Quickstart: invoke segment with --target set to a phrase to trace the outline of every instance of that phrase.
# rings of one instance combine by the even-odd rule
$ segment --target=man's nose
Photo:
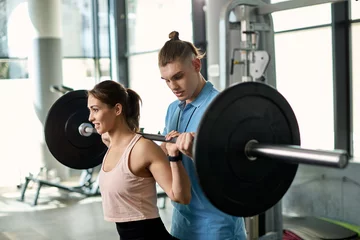
[[[173,90],[177,90],[179,86],[177,86],[179,85],[175,83],[177,82],[171,81],[170,84],[170,88]]]

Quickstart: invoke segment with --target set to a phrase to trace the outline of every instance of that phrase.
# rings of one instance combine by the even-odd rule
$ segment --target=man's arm
[[[186,155],[192,159],[193,159],[193,145],[195,134],[195,132],[186,132],[179,135],[177,140],[176,143],[177,147],[179,150],[181,152]]]

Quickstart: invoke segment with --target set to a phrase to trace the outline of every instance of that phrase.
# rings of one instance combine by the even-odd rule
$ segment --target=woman
[[[108,151],[104,157],[99,176],[99,181],[105,221],[116,222],[117,230],[122,240],[127,239],[175,239],[167,231],[160,218],[157,206],[156,181],[162,187],[171,200],[183,204],[189,204],[191,198],[190,181],[181,161],[179,152],[175,144],[167,144],[168,158],[159,146],[152,141],[144,138],[138,133],[139,129],[140,104],[141,100],[138,94],[133,90],[124,88],[121,84],[114,81],[103,81],[96,85],[92,90],[88,91],[88,107],[90,111],[89,119],[99,134],[107,133],[110,140]]]

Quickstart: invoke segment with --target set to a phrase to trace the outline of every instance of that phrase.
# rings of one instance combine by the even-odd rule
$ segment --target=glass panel
[[[4,31],[6,31],[5,36],[0,36],[4,47],[6,55],[5,57],[16,58],[26,58],[29,54],[31,49],[32,43],[31,39],[33,38],[33,27],[29,15],[28,10],[28,6],[27,1],[23,0],[13,0],[9,1],[5,1],[5,6],[6,11],[5,20],[3,20],[3,24],[5,24]],[[18,27],[21,26],[21,28]]]
[[[110,47],[109,40],[109,31],[108,4],[108,0],[99,0],[98,3],[98,7],[99,13],[98,11],[99,31],[99,41],[100,57],[110,57],[110,52],[109,45]]]
[[[6,0],[0,0],[0,57],[6,57],[8,56],[7,37],[7,11]],[[0,70],[1,72],[1,68],[0,66]]]
[[[64,57],[94,57],[93,29],[92,10],[91,0],[62,0],[62,30],[63,36],[62,40],[63,52]]]
[[[100,81],[106,80],[110,80],[111,79],[110,70],[110,58],[103,58],[99,60],[100,66]]]
[[[354,19],[359,19],[360,17],[360,2],[357,0],[353,0],[349,1],[350,3],[351,13],[350,11],[351,19],[356,20]]]
[[[334,149],[334,128],[333,83],[332,48],[331,27],[322,28],[292,32],[275,34],[276,64],[277,84],[277,88],[284,96],[288,101],[296,114],[300,130],[302,146],[311,148],[330,149]]]
[[[160,77],[160,73],[157,64],[157,53],[148,53],[150,54],[145,54],[130,56],[129,61],[129,70],[130,88],[134,89],[141,97],[143,101],[140,120],[140,127],[143,127],[145,132],[150,133],[161,133],[165,125],[165,117],[168,105],[176,99],[172,92],[168,88],[165,82]]]
[[[25,59],[0,59],[0,80],[5,79],[19,79],[28,78],[29,76],[28,65],[28,61]]]
[[[353,125],[353,147],[354,153],[352,154],[360,160],[360,96],[359,92],[360,86],[360,47],[358,43],[360,42],[360,23],[356,23],[351,25],[352,41],[352,46],[351,44],[352,52],[352,97]]]
[[[129,0],[127,5],[128,11],[128,35],[129,53],[149,51],[160,49],[168,39],[168,35],[170,32],[175,30],[179,32],[179,37],[183,40],[192,41],[192,13],[191,0]]]
[[[76,89],[89,89],[93,87],[95,83],[95,68],[93,59],[63,59],[62,64],[63,62],[63,85]]]
[[[25,176],[28,176],[29,172],[36,174],[39,170],[42,164],[41,149],[44,143],[44,131],[43,126],[40,122],[35,112],[33,99],[33,82],[26,79],[16,79],[12,80],[4,80],[0,81],[0,102],[3,103],[1,107],[3,113],[0,118],[1,134],[0,143],[1,147],[0,156],[0,164],[7,167],[0,167],[0,186],[9,186],[13,187],[25,180]]]
[[[277,12],[272,13],[274,28],[275,32],[280,31],[295,29],[300,28],[304,28],[318,25],[329,24],[331,23],[331,4],[322,4],[318,5],[300,8],[288,10]],[[271,3],[283,2],[283,0],[272,0]]]

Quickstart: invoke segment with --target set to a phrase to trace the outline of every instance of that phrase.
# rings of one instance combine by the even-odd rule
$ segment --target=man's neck
[[[206,83],[205,79],[201,76],[201,79],[199,84],[192,97],[188,99],[185,101],[185,105],[186,105],[194,101],[198,96],[200,94]]]

